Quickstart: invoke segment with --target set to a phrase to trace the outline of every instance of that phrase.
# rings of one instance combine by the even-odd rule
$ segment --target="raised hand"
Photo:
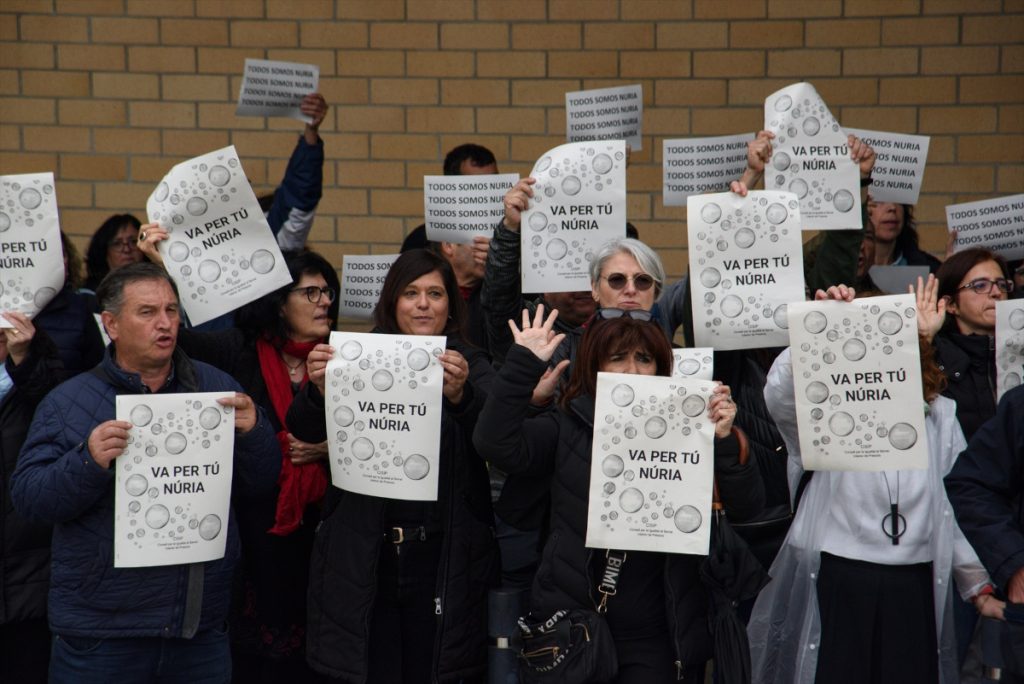
[[[526,177],[519,180],[513,188],[508,191],[504,197],[503,204],[505,212],[504,225],[507,229],[515,232],[519,232],[521,221],[521,213],[529,207],[529,199],[533,197],[532,185],[536,183],[536,178]]]
[[[856,295],[855,289],[842,284],[830,286],[827,290],[818,289],[814,296],[815,301],[833,300],[838,301],[852,302]]]
[[[766,166],[772,155],[772,141],[776,136],[769,131],[763,130],[758,133],[753,141],[747,143],[747,166],[739,182],[745,189],[754,187],[763,176]],[[746,196],[745,190],[741,192],[733,187],[733,192],[738,192],[742,196]]]
[[[732,398],[730,389],[727,385],[719,384],[714,390],[709,404],[708,411],[709,418],[715,423],[715,438],[723,439],[730,434],[737,411],[737,406]]]
[[[947,298],[939,298],[937,294],[939,283],[938,279],[933,274],[929,274],[926,282],[919,276],[916,289],[913,285],[908,286],[908,291],[916,296],[917,317],[919,334],[925,337],[930,342],[932,341],[945,322]]]
[[[558,363],[555,367],[549,367],[545,372],[534,389],[531,399],[531,403],[538,406],[545,406],[553,397],[559,381],[564,372],[569,366],[569,359],[564,359]]]
[[[141,226],[138,236],[137,246],[150,262],[163,266],[163,259],[158,250],[158,243],[169,238],[169,233],[165,230],[157,223],[149,223]]]
[[[862,140],[851,134],[848,137],[848,145],[851,159],[858,163],[861,178],[868,178],[871,174],[874,165],[876,160],[876,154],[872,147]]]
[[[555,334],[552,329],[558,314],[557,309],[551,311],[550,315],[544,320],[544,307],[541,303],[537,308],[532,325],[529,316],[528,310],[523,309],[521,331],[510,318],[509,323],[515,343],[527,348],[540,360],[546,362],[550,360],[554,352],[565,337],[564,333]]]

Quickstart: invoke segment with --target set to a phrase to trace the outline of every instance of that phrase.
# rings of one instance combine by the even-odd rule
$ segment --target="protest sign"
[[[745,198],[731,192],[691,197],[688,203],[688,243],[693,303],[694,335],[696,344],[722,350],[785,346],[788,342],[786,304],[804,299],[800,207],[793,193],[771,191],[752,191]]]
[[[954,253],[973,247],[982,247],[1000,254],[1009,261],[1024,258],[1024,193],[1010,196],[946,206],[947,227],[949,231],[957,231],[957,236],[954,245]]]
[[[912,205],[917,203],[921,189],[930,141],[930,137],[906,134],[875,131],[844,127],[845,132],[856,136],[870,145],[876,153],[876,161],[872,171],[872,183],[869,187],[869,193],[872,199],[879,202],[890,202]]]
[[[293,118],[311,124],[312,118],[303,114],[300,109],[301,102],[304,97],[317,91],[319,78],[319,67],[312,64],[305,64],[246,58],[236,112],[237,116],[277,116]]]
[[[325,401],[331,477],[333,485],[348,491],[391,499],[436,501],[439,467],[443,369],[438,358],[445,351],[445,336],[395,335],[363,333],[332,332],[329,343],[336,351],[327,368]]]
[[[228,312],[292,282],[280,250],[238,159],[234,145],[196,157],[177,165],[167,174],[148,199],[147,210],[150,222],[158,223],[171,235],[158,246],[166,268],[178,287],[182,304],[192,324],[198,325]]]
[[[426,235],[428,240],[438,242],[471,243],[476,236],[492,237],[495,226],[502,221],[504,214],[503,197],[520,179],[517,174],[489,174],[462,176],[424,176],[424,210]]]
[[[530,175],[535,178],[534,195],[521,219],[522,292],[574,292],[590,289],[589,264],[594,252],[609,239],[625,237],[626,205],[625,144],[621,141],[565,144],[550,150],[537,161]]]
[[[43,173],[0,176],[0,275],[0,311],[18,311],[32,318],[48,304],[62,288],[64,283],[63,255],[53,173]],[[0,328],[9,328],[13,325],[0,315]]]
[[[1024,376],[1024,298],[996,302],[996,338],[997,400],[1007,391],[1020,385]]]
[[[597,379],[586,547],[671,553],[707,554],[710,536],[710,516],[714,470],[714,423],[707,417],[707,409],[714,387],[714,383],[663,377],[600,372]]]
[[[216,400],[234,396],[233,392],[121,395],[116,398],[116,419],[131,422],[127,447],[115,461],[115,484],[114,567],[143,567],[206,562],[224,557],[233,473],[234,425],[233,408],[219,405]]]
[[[810,83],[797,83],[775,92],[765,100],[765,129],[777,136],[772,140],[773,154],[765,170],[765,189],[770,190],[787,190],[795,194],[799,200],[803,229],[861,229],[861,196],[858,164],[851,159],[846,134],[840,127],[822,99]]]
[[[918,277],[926,281],[929,274],[929,268],[925,266],[911,266],[879,265],[870,266],[869,273],[870,279],[883,294],[900,294],[907,293],[910,285],[917,287]]]
[[[740,179],[746,168],[747,158],[747,143],[755,138],[754,132],[735,135],[699,138],[663,140],[663,205],[668,206],[686,206],[688,196],[704,193],[728,191],[731,181]]]
[[[673,348],[673,370],[672,377],[679,379],[706,380],[711,380],[713,376],[713,358],[714,350],[709,347],[698,347],[696,348]]]
[[[380,298],[380,291],[390,268],[399,255],[394,253],[386,255],[343,255],[339,315],[353,318],[370,319]]]
[[[803,468],[807,470],[874,471],[928,468],[928,457],[915,299],[912,294],[859,299],[851,303],[832,301],[791,303],[788,310],[797,419]]]
[[[642,150],[642,130],[643,106],[642,85],[632,85],[581,91],[567,92],[565,96],[566,122],[566,139],[568,143],[589,141],[622,140],[634,151]]]

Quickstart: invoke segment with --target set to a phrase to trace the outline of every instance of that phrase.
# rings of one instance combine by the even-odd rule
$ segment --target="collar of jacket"
[[[593,426],[595,406],[595,397],[588,395],[581,395],[570,400],[569,405],[571,412],[577,416],[588,428],[592,430]]]
[[[941,335],[948,342],[941,351],[940,369],[950,378],[958,379],[973,365],[980,367],[986,367],[994,363],[994,338],[987,335],[965,335],[958,333],[949,333]]]
[[[149,388],[143,382],[139,374],[122,369],[116,362],[114,355],[114,345],[110,344],[107,348],[99,367],[109,383],[116,388],[123,390],[127,393],[138,394],[150,393]],[[171,371],[164,385],[160,391],[164,390],[176,383],[178,391],[185,392],[194,392],[199,391],[198,381],[193,363],[179,347],[175,347],[172,357]]]

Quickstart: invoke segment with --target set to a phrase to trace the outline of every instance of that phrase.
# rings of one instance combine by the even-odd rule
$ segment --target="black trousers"
[[[823,552],[817,586],[821,626],[821,637],[816,676],[816,681],[822,684],[889,684],[895,682],[938,683],[937,644],[931,564],[883,565],[844,558]]]

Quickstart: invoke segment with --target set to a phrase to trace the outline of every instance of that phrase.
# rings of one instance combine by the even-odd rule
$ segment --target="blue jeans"
[[[113,638],[103,639],[55,635],[53,640],[49,674],[51,684],[106,684],[113,681],[132,683],[150,682],[156,684],[229,684],[231,677],[231,661],[227,629],[212,629],[199,632],[192,639],[151,637],[139,638]]]

